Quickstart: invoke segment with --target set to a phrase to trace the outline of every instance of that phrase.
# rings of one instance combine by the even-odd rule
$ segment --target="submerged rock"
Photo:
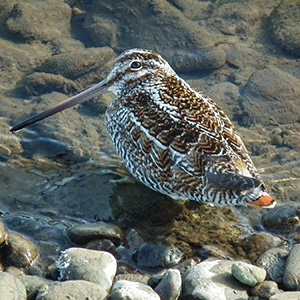
[[[300,5],[299,1],[295,0],[289,0],[283,2],[275,8],[270,17],[269,20],[270,33],[274,41],[287,52],[296,56],[300,58],[300,29],[299,25],[300,13]]]
[[[82,245],[92,240],[101,238],[105,238],[120,242],[125,236],[123,232],[120,227],[114,224],[107,223],[103,222],[98,222],[94,223],[87,223],[80,225],[76,225],[67,229],[67,233],[72,242]]]
[[[70,35],[71,8],[64,2],[52,0],[47,1],[35,1],[31,3],[21,1],[16,4],[10,14],[7,20],[7,27],[12,33],[16,33],[27,39],[36,39],[44,42],[51,41],[63,36],[68,38]]]
[[[9,232],[8,238],[7,245],[4,249],[5,257],[8,263],[12,265],[17,267],[26,268],[30,267],[30,266],[36,258],[38,254],[37,250],[32,242],[28,239],[14,232]]]

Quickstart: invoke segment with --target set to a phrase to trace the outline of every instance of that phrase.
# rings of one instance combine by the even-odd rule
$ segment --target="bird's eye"
[[[141,62],[137,61],[133,61],[130,66],[132,70],[138,70],[142,68],[142,66]]]

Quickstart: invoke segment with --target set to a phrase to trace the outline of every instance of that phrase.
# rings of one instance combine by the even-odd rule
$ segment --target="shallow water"
[[[26,80],[40,68],[45,73],[56,74],[54,69],[42,67],[54,54],[72,52],[76,63],[84,49],[77,39],[71,39],[70,32],[90,46],[109,46],[114,49],[106,54],[110,59],[102,66],[85,72],[78,67],[78,75],[68,79],[78,91],[105,77],[113,60],[123,47],[144,47],[143,41],[138,45],[127,45],[125,41],[119,42],[107,40],[96,43],[88,25],[83,26],[83,18],[90,18],[94,10],[90,3],[84,5],[73,0],[72,5],[88,12],[83,17],[73,16],[69,31],[47,41],[37,34],[33,37],[34,43],[28,37],[26,32],[15,32],[6,20],[11,20],[12,5],[3,1],[0,17],[3,28],[0,37],[3,46],[0,55],[3,59],[1,75],[0,164],[1,199],[0,204],[1,218],[8,228],[28,237],[36,244],[41,255],[41,261],[47,264],[55,261],[59,252],[72,245],[64,231],[72,225],[100,220],[113,222],[119,225],[126,231],[133,227],[143,232],[146,238],[157,240],[165,239],[185,249],[187,257],[195,253],[192,248],[200,247],[203,243],[222,244],[229,255],[235,255],[236,239],[241,233],[248,233],[260,228],[263,211],[254,209],[204,208],[197,204],[179,205],[135,182],[127,182],[130,177],[117,155],[106,133],[104,118],[105,107],[111,99],[111,95],[107,95],[96,101],[91,101],[80,108],[68,110],[14,134],[9,132],[9,127],[32,114],[43,110],[66,98],[58,78],[46,77],[44,84]],[[208,55],[205,59],[212,61],[207,66],[201,61],[198,69],[184,64],[184,56],[171,55],[179,41],[166,45],[162,42],[154,47],[166,54],[171,53],[169,59],[193,86],[203,90],[215,100],[234,121],[270,191],[281,205],[290,200],[298,203],[300,182],[299,127],[299,117],[297,109],[293,110],[297,105],[299,86],[290,91],[289,85],[282,88],[282,96],[274,100],[274,80],[270,75],[270,85],[251,89],[250,79],[253,74],[271,65],[283,70],[300,83],[299,58],[281,51],[263,32],[268,31],[263,18],[270,18],[271,11],[276,8],[275,2],[264,5],[239,3],[237,10],[243,19],[243,24],[228,13],[231,3],[225,5],[199,1],[194,14],[185,7],[169,9],[169,13],[183,22],[183,18],[189,19],[190,24],[205,29],[205,36],[213,44],[223,44]],[[206,226],[210,234],[201,227],[198,242],[194,236],[188,237],[196,226]],[[30,7],[20,5],[19,9],[24,10],[24,18],[30,18]],[[195,64],[202,59],[187,50]],[[214,229],[223,233],[227,240],[213,234]],[[288,100],[285,108],[280,106],[286,95]],[[129,16],[126,25],[135,21]],[[171,4],[160,1],[167,9]],[[246,25],[250,19],[256,26]],[[116,21],[113,15],[107,14],[108,18]],[[226,23],[228,27],[232,32],[225,32]],[[275,102],[266,104],[269,97]],[[182,239],[191,246],[188,250]],[[49,26],[49,35],[55,35]],[[247,15],[249,5],[253,11]],[[152,42],[148,36],[146,45]],[[221,32],[218,21],[223,24]],[[201,41],[192,46],[200,46]],[[199,218],[207,222],[200,223]],[[184,25],[180,30],[187,30]],[[78,53],[73,53],[74,47]]]

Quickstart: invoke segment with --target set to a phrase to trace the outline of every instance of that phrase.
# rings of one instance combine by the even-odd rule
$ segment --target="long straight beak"
[[[69,98],[55,106],[41,113],[35,115],[17,124],[10,129],[12,133],[37,122],[52,115],[74,106],[80,104],[106,92],[108,88],[107,80],[105,78],[104,80],[84,91],[70,98]]]

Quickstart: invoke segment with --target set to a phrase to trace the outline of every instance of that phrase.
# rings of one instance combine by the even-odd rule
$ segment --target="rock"
[[[55,91],[67,94],[77,92],[77,88],[75,84],[72,80],[67,79],[60,75],[49,74],[42,72],[34,72],[26,77],[24,81],[23,89],[26,95],[30,96],[34,96],[52,92]]]
[[[264,281],[266,277],[266,271],[262,268],[257,267],[253,265],[243,262],[234,262],[232,266],[232,275],[239,281],[244,284],[252,287]]]
[[[300,107],[296,104],[300,96],[300,79],[273,66],[269,66],[264,69],[256,71],[252,74],[242,92],[243,100],[243,109],[253,120],[253,122],[258,122],[264,125],[275,124],[288,124],[298,122],[300,119]]]
[[[300,13],[300,8],[299,1],[292,0],[288,0],[283,2],[274,9],[269,19],[269,23],[270,31],[272,37],[275,43],[282,47],[285,51],[298,57],[300,57],[300,29],[299,25]]]
[[[25,300],[27,299],[25,286],[23,284],[20,280],[19,278],[7,273],[3,272],[1,273],[0,274],[0,295],[1,299],[6,300]]]
[[[283,278],[283,283],[286,288],[290,290],[295,290],[299,288],[300,286],[300,244],[294,244],[292,248],[289,253],[284,271]]]
[[[68,38],[70,35],[71,7],[61,1],[49,0],[46,1],[35,1],[31,3],[21,1],[15,5],[8,18],[7,23],[7,27],[12,33],[16,33],[27,39],[39,40],[43,42],[53,41],[63,36]]]
[[[279,293],[278,293],[270,297],[269,300],[299,300],[300,298],[300,292],[281,292]]]
[[[268,250],[259,257],[256,262],[256,265],[265,269],[267,273],[267,278],[278,283],[282,283],[283,279],[283,274],[288,254],[288,250],[281,248],[273,248]]]
[[[159,295],[161,300],[177,300],[179,296],[180,295],[182,282],[181,277],[179,270],[173,269],[169,269],[164,275],[164,276],[154,290]]]
[[[247,255],[247,258],[252,261],[255,262],[259,256],[260,256],[266,251],[271,248],[279,247],[285,244],[285,241],[276,236],[269,233],[263,232],[259,232],[261,233],[255,233],[248,236],[241,240],[241,246]]]
[[[112,300],[125,300],[123,299],[132,300],[141,300],[139,299],[148,300],[159,300],[160,298],[158,294],[154,292],[152,288],[149,286],[141,283],[128,281],[124,280],[119,280],[114,284],[112,288],[112,292],[110,298]]]
[[[107,291],[99,285],[97,284],[81,280],[72,280],[64,282],[57,282],[54,284],[49,286],[45,286],[39,291],[37,296],[35,300],[60,300],[64,299],[81,300],[85,299],[94,300],[101,300],[105,299],[107,295]]]
[[[92,6],[85,19],[84,25],[89,35],[96,45],[101,46],[109,46],[118,52],[135,47],[140,48],[151,49],[159,53],[165,57],[177,71],[187,72],[218,68],[224,65],[226,61],[226,57],[225,53],[221,48],[217,47],[217,34],[211,35],[206,31],[205,27],[201,27],[194,22],[185,17],[182,12],[166,0],[156,1],[147,0],[142,3],[132,0],[130,2],[123,0],[118,2],[94,1]],[[128,5],[134,8],[129,13],[127,9]],[[143,32],[139,28],[144,28]]]
[[[52,56],[37,70],[41,72],[50,73],[62,76],[69,79],[75,79],[79,76],[100,68],[112,59],[116,57],[112,49],[108,47],[96,48],[90,48],[86,49],[81,45],[76,46],[78,47],[73,47],[64,52]]]
[[[0,244],[1,248],[2,246],[6,241],[8,236],[8,233],[6,228],[3,222],[0,222]]]
[[[111,254],[107,252],[91,250],[79,248],[69,248],[63,252],[59,258],[58,264],[59,266],[61,280],[84,280],[95,283],[99,284],[103,290],[108,291],[112,284],[113,279],[116,273],[117,264],[115,258]]]
[[[183,253],[173,245],[165,245],[159,244],[143,243],[138,249],[136,255],[135,253],[134,258],[140,267],[149,268],[164,268],[175,265],[182,259]]]
[[[31,73],[37,66],[45,61],[51,54],[50,49],[45,45],[39,43],[27,44],[22,44],[20,43],[16,44],[10,41],[2,39],[0,41],[0,56],[1,60],[0,64],[1,70],[1,76],[0,89],[5,91],[14,89],[16,86],[26,74]],[[16,101],[11,98],[10,101]],[[1,102],[3,106],[5,102]],[[17,103],[20,99],[15,102]]]
[[[4,254],[8,263],[16,267],[26,268],[30,267],[30,266],[36,258],[38,254],[37,250],[32,242],[26,238],[14,232],[9,232],[8,236],[7,245],[4,249]]]
[[[299,218],[300,214],[300,207],[297,205],[292,205],[284,204],[279,206],[278,206],[271,210],[263,216],[263,223],[265,227],[269,230],[280,233],[295,233],[300,226],[300,222]]]
[[[35,299],[39,291],[42,287],[49,286],[56,283],[54,281],[50,280],[38,276],[22,275],[24,276],[19,276],[19,278],[24,285],[26,289],[28,299]]]
[[[259,299],[268,299],[273,295],[274,295],[279,292],[278,286],[275,282],[271,281],[265,281],[263,282],[258,284],[251,289],[251,295],[259,297]]]
[[[80,225],[76,225],[71,227],[67,230],[67,234],[70,239],[74,243],[82,245],[92,240],[101,238],[105,238],[119,242],[124,239],[125,236],[122,230],[116,225],[103,222],[97,222],[95,223],[87,223]]]
[[[196,266],[185,273],[182,279],[182,299],[188,299],[223,300],[232,299],[230,300],[248,299],[248,296],[244,285],[243,285],[237,281],[230,275],[232,266],[234,262],[226,260],[207,260],[200,263]]]

